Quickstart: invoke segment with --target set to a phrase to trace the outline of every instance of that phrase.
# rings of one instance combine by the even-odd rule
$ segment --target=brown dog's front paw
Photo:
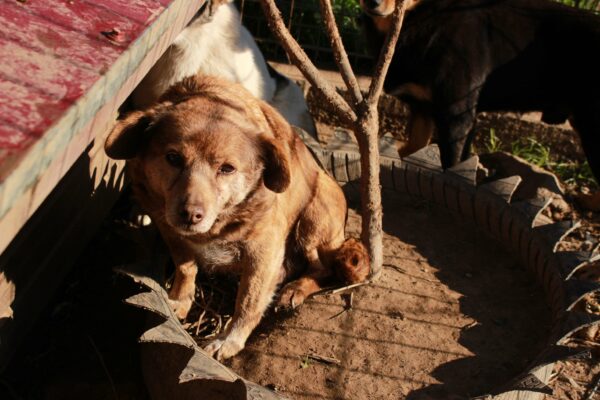
[[[182,320],[186,318],[191,308],[192,304],[192,299],[175,300],[170,298],[168,300],[171,307],[178,319]]]
[[[244,347],[244,343],[228,337],[222,339],[217,339],[209,343],[204,349],[208,354],[214,358],[219,361],[232,357],[241,351]]]
[[[297,280],[289,283],[282,289],[278,303],[278,306],[284,308],[289,308],[294,309],[300,305],[305,301],[309,294],[305,289],[301,281]]]

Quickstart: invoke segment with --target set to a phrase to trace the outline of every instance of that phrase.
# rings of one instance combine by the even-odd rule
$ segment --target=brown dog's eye
[[[235,167],[230,164],[225,163],[220,166],[218,172],[220,174],[224,174],[226,175],[235,172]]]
[[[183,167],[184,163],[183,157],[179,154],[175,152],[168,152],[165,157],[167,162],[172,166],[176,168],[180,168]]]

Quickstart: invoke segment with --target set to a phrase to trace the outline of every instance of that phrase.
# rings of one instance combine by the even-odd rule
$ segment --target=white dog
[[[240,83],[254,96],[269,103],[281,113],[291,125],[298,126],[316,137],[316,130],[308,109],[301,89],[293,82],[269,67],[250,33],[240,22],[240,15],[231,0],[208,0],[192,21],[177,37],[134,91],[132,97],[135,107],[145,108],[154,102],[172,85],[186,77],[195,75],[199,73],[222,77],[230,81]]]

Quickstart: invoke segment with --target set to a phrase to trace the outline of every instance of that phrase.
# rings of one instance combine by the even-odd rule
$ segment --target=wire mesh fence
[[[334,69],[335,63],[325,29],[323,25],[318,0],[278,0],[277,3],[286,24],[291,33],[308,55],[319,68]],[[368,51],[359,21],[360,9],[358,0],[333,0],[332,3],[339,30],[351,63],[356,71],[364,73],[370,72],[372,58]],[[236,0],[236,4],[242,15],[242,22],[247,27],[254,37],[266,58],[273,61],[287,62],[287,58],[277,39],[272,35],[267,25],[259,0]]]
[[[322,21],[319,4],[319,0],[277,0],[277,4],[292,35],[299,43],[317,67],[325,69],[336,69],[334,60],[327,35]],[[372,57],[367,48],[366,43],[359,20],[360,12],[359,0],[332,0],[334,12],[341,35],[352,65],[357,73],[371,73]],[[271,33],[267,25],[259,0],[235,0],[236,4],[242,15],[242,22],[247,27],[254,37],[266,58],[273,61],[288,62],[287,56],[277,40]],[[600,12],[600,0],[557,0],[565,4],[593,11]]]

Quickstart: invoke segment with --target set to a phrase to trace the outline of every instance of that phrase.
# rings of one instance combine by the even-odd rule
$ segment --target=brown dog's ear
[[[274,136],[278,139],[283,141],[288,142],[293,139],[294,135],[292,128],[282,115],[274,108],[265,102],[260,100],[260,108]]]
[[[263,173],[263,181],[266,187],[272,191],[278,193],[284,192],[290,184],[291,176],[289,165],[289,160],[288,151],[285,150],[282,145],[275,140],[265,137],[261,138],[265,167]]]
[[[290,152],[289,147],[290,139],[293,139],[293,133],[291,128],[287,121],[273,108],[264,102],[260,102],[260,107],[264,115],[274,137],[263,136],[261,140],[264,152],[265,169],[263,173],[263,180],[266,187],[276,193],[280,193],[286,190],[290,183],[291,178],[290,161]]]
[[[148,135],[145,131],[154,120],[154,113],[139,111],[134,111],[121,120],[119,120],[105,141],[105,152],[110,158],[119,160],[126,159],[132,159],[137,155],[141,148],[143,141],[147,139]]]

